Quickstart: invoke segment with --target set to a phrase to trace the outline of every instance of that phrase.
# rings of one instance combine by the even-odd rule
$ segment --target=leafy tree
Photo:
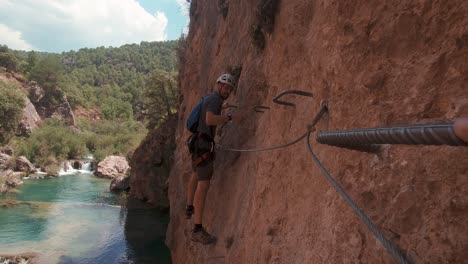
[[[63,65],[58,56],[49,55],[40,60],[32,69],[30,74],[29,79],[37,82],[45,91],[44,102],[52,104],[56,104],[60,102],[63,96],[63,91],[59,88],[59,84],[63,79]]]
[[[22,112],[25,105],[24,99],[24,95],[20,92],[16,86],[2,81],[0,81],[0,143],[3,143],[9,140],[9,139],[15,132],[22,117]]]
[[[56,86],[63,76],[64,68],[63,70],[63,65],[58,56],[49,55],[41,60],[33,67],[29,78],[35,81],[44,88],[48,88]]]
[[[9,51],[8,46],[6,45],[0,45],[0,53],[5,53]]]
[[[119,99],[111,97],[110,97],[103,99],[101,110],[103,114],[105,119],[110,120],[128,120],[133,118],[133,112],[131,104],[128,102],[123,101]]]
[[[46,120],[45,125],[40,128],[34,130],[28,138],[23,140],[20,142],[19,153],[28,157],[28,159],[41,165],[47,164],[51,158],[59,162],[67,159],[80,158],[88,153],[85,143],[85,137],[80,133],[78,133],[71,128],[64,125],[63,120],[51,119]]]
[[[0,45],[0,66],[5,67],[7,70],[8,71],[12,72],[17,70],[20,63],[18,59],[16,58],[14,54],[9,51],[7,46],[5,45]]]
[[[29,72],[34,68],[38,61],[38,57],[36,53],[37,52],[31,51],[29,53],[28,51],[27,64],[26,71]]]
[[[144,93],[146,99],[145,104],[148,114],[147,116],[148,120],[148,128],[150,129],[155,127],[164,121],[167,116],[177,111],[177,102],[179,93],[178,92],[176,81],[174,76],[166,72],[156,69],[147,81],[146,87]]]

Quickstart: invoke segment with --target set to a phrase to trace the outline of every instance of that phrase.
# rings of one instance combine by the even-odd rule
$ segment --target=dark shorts
[[[196,171],[197,179],[200,181],[209,180],[212,178],[214,167],[214,152],[213,154],[213,158],[202,162],[197,166],[193,168],[192,168],[195,173]],[[212,148],[212,143],[201,139],[197,142],[199,150],[200,149],[204,149],[208,150]]]

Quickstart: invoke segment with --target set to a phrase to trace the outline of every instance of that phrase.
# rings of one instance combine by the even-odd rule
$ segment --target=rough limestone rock
[[[6,181],[6,185],[10,187],[15,187],[20,185],[24,183],[23,182],[20,178],[21,177],[25,174],[20,173],[19,172],[18,177],[14,176],[9,179]]]
[[[168,207],[167,192],[167,182],[171,165],[173,162],[173,155],[175,148],[175,138],[174,134],[177,123],[177,115],[171,115],[166,122],[157,129],[150,131],[146,137],[135,151],[130,161],[132,169],[130,180],[130,196],[138,199],[147,201],[154,205],[162,207]]]
[[[26,96],[25,101],[25,107],[23,110],[23,116],[21,121],[18,126],[16,133],[17,136],[28,136],[32,131],[34,129],[38,127],[38,124],[41,120],[34,106],[28,98]]]
[[[33,81],[31,81],[28,86],[29,93],[29,97],[30,99],[33,103],[37,103],[44,97],[45,93],[44,89],[41,88],[37,82]]]
[[[87,109],[83,107],[77,105],[73,112],[76,118],[85,118],[88,120],[93,121],[97,121],[102,119],[102,113],[97,109]]]
[[[14,152],[14,151],[10,146],[6,145],[2,147],[0,147],[0,153],[6,154],[10,156],[13,156]]]
[[[19,263],[17,264],[28,263],[37,263],[39,259],[40,255],[39,253],[31,252],[24,252],[26,253],[14,254],[15,255],[9,254],[4,254],[0,255],[0,263],[5,263],[14,264]]]
[[[121,174],[128,175],[130,172],[130,167],[125,157],[117,156],[107,156],[103,161],[99,162],[96,169],[95,174],[98,177],[113,179]]]
[[[74,114],[72,109],[66,97],[64,95],[63,100],[63,102],[59,105],[56,106],[54,110],[51,114],[50,117],[55,118],[62,119],[64,120],[66,125],[69,126],[75,126],[76,122]]]
[[[111,182],[110,186],[110,190],[113,191],[119,191],[128,190],[130,187],[130,177],[127,175],[122,174],[118,174]]]
[[[302,135],[318,110],[322,99],[329,99],[329,114],[316,125],[317,131],[441,122],[468,115],[467,77],[468,73],[468,1],[326,1],[306,0],[284,1],[245,1],[191,0],[189,33],[179,76],[182,98],[176,135],[177,147],[169,179],[170,221],[166,242],[171,250],[173,263],[396,263],[392,257],[332,187],[314,163],[303,142],[280,150],[241,154],[224,151],[217,152],[215,171],[206,200],[203,225],[219,239],[215,246],[201,246],[190,241],[190,231],[194,222],[184,219],[186,189],[191,170],[185,143],[188,135],[183,125],[191,108],[214,87],[216,78],[228,69],[241,69],[238,88],[227,102],[240,107],[229,111],[247,111],[247,117],[239,123],[228,124],[222,130],[218,145],[244,149],[283,144]],[[399,247],[421,263],[465,263],[468,258],[468,202],[468,148],[444,146],[409,146],[391,145],[384,153],[372,154],[318,144],[312,134],[311,144],[323,164],[374,223]],[[286,89],[297,89],[313,93],[313,98],[294,95],[284,96],[284,100],[295,103],[296,107],[273,104],[272,98]],[[270,110],[260,114],[250,110],[257,105],[269,106]],[[219,2],[229,3],[225,17],[218,7]],[[268,5],[279,3],[277,12],[268,12]],[[264,49],[257,48],[263,39]]]
[[[19,171],[29,173],[33,173],[37,171],[33,164],[24,156],[21,156],[16,159],[16,170]]]
[[[63,120],[66,125],[74,127],[76,124],[75,116],[71,107],[65,95],[56,105],[51,105],[50,102],[43,100],[43,98],[37,102],[33,102],[37,112],[42,119],[49,118],[55,118]]]
[[[22,184],[23,184],[22,178],[26,175],[24,172],[15,172],[12,170],[6,170],[2,172],[0,172],[0,180],[5,183],[0,185],[0,193],[3,193],[8,191]]]
[[[8,155],[3,153],[0,153],[0,169],[4,170],[5,169],[9,168],[10,164],[9,166],[9,161],[11,158],[12,157]]]

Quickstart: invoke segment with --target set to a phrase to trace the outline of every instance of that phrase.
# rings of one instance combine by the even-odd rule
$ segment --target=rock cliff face
[[[135,198],[147,201],[152,204],[161,207],[168,207],[167,181],[169,176],[170,169],[173,162],[173,157],[175,145],[175,129],[177,125],[177,115],[171,115],[166,122],[157,129],[150,132],[140,145],[135,151],[130,163],[131,170],[130,183],[130,195]]]
[[[44,100],[45,96],[45,92],[43,88],[38,85],[36,81],[32,81],[27,84],[23,82],[22,85],[28,92],[30,101],[34,106],[37,111],[36,115],[38,115],[43,119],[51,117],[64,120],[65,124],[69,126],[75,126],[76,124],[75,116],[71,107],[65,95],[57,104],[53,105],[45,101]]]
[[[31,133],[33,129],[37,128],[39,123],[41,120],[34,106],[29,99],[30,98],[25,97],[25,107],[23,110],[23,116],[21,121],[16,132],[16,135],[21,136],[27,136]]]
[[[21,120],[16,131],[16,136],[29,136],[33,129],[37,128],[41,120],[40,116],[39,116],[33,103],[37,102],[43,95],[43,90],[34,82],[27,83],[23,76],[19,74],[10,73],[5,75],[0,73],[0,80],[11,83],[16,84],[20,91],[22,91],[26,95],[24,98],[25,102],[25,106],[23,110],[23,115]]]
[[[223,128],[220,144],[241,148],[277,145],[302,135],[323,99],[329,99],[329,115],[316,126],[318,130],[327,130],[434,122],[468,115],[468,15],[468,2],[460,0],[450,1],[280,1],[275,12],[274,4],[278,1],[238,1],[192,0],[190,12],[191,21],[180,79],[183,97],[176,135],[177,148],[169,182],[169,195],[171,212],[167,243],[171,250],[174,263],[394,263],[394,259],[373,236],[316,168],[303,143],[282,150],[243,154],[220,152],[215,163],[215,172],[205,208],[204,225],[219,238],[217,245],[204,247],[189,241],[192,222],[184,219],[185,191],[190,173],[190,163],[185,144],[188,134],[184,128],[184,120],[199,98],[211,90],[218,75],[229,69],[241,69],[238,89],[229,102],[247,110],[259,104],[271,107],[270,111],[261,114],[252,111],[240,124],[231,124]],[[386,235],[418,263],[461,263],[468,258],[466,220],[468,216],[468,148],[459,147],[403,146],[392,145],[377,155],[320,145],[313,141],[312,145],[325,166],[350,195]],[[298,89],[314,93],[314,98],[291,96],[286,99],[296,102],[296,107],[279,106],[271,102],[272,97],[285,89]]]

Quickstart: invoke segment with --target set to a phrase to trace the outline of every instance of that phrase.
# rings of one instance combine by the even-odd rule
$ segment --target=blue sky
[[[180,1],[172,0],[138,0],[141,6],[148,12],[152,14],[156,13],[157,11],[161,11],[167,15],[168,21],[167,31],[168,35],[168,39],[178,39],[182,31],[186,27],[188,20],[188,4],[186,4],[186,0],[178,0]]]
[[[11,49],[24,50],[35,50],[51,52],[60,52],[79,49],[85,47],[92,48],[102,46],[118,46],[130,43],[139,43],[143,41],[157,41],[177,39],[181,33],[186,31],[188,20],[188,5],[186,0],[0,0],[0,44],[8,45]]]

